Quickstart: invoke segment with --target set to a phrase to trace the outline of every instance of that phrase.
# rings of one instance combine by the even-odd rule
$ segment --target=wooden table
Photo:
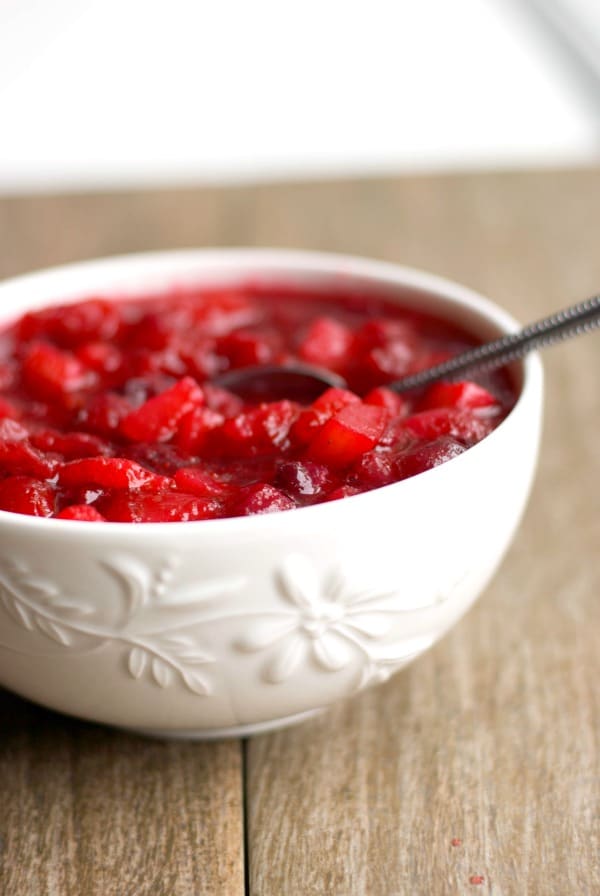
[[[249,740],[202,745],[154,742],[61,717],[2,692],[0,699],[0,892],[4,896],[197,896],[201,894],[271,896],[407,896],[481,893],[556,896],[600,893],[600,336],[590,336],[547,354],[547,406],[541,465],[528,513],[502,570],[474,610],[433,650],[385,685],[302,726]],[[86,196],[5,199],[0,202],[0,274],[5,276],[73,259],[163,247],[248,244],[308,247],[376,256],[428,269],[466,283],[492,296],[524,321],[600,289],[600,171],[457,176]]]

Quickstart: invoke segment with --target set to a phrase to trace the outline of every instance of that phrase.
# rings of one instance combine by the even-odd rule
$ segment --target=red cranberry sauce
[[[515,395],[504,372],[479,382],[441,383],[408,398],[386,389],[386,383],[451,356],[477,342],[451,324],[380,299],[352,294],[314,294],[284,287],[247,287],[172,291],[163,295],[117,301],[98,298],[26,314],[0,334],[0,509],[30,515],[89,521],[148,522],[185,521],[263,513],[343,498],[407,478],[461,454],[492,431],[511,409]],[[210,382],[220,372],[249,365],[285,363],[295,359],[326,367],[345,376],[349,389],[328,389],[313,403],[283,400],[250,405]]]

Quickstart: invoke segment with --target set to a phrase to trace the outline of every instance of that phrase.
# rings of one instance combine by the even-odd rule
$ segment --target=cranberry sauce
[[[431,365],[477,343],[475,339],[448,323],[380,299],[356,295],[303,293],[295,289],[246,287],[221,289],[173,290],[163,295],[116,301],[97,298],[29,313],[0,333],[0,509],[18,513],[75,520],[132,522],[185,521],[263,513],[339,499],[405,479],[455,457],[488,435],[508,413],[516,396],[503,372],[479,382],[440,383],[409,397],[397,395],[385,387],[392,380]],[[211,383],[211,379],[229,369],[259,364],[287,363],[295,359],[328,368],[345,376],[349,389],[328,389],[315,401],[280,400],[251,405]]]

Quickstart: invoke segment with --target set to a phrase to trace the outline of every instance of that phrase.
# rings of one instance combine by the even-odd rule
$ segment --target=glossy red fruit
[[[29,443],[27,430],[15,421],[6,418],[0,421],[0,471],[7,473],[22,474],[42,479],[52,477],[57,462],[51,457],[46,457]]]
[[[464,446],[454,439],[448,436],[442,436],[428,444],[415,446],[397,455],[393,463],[395,478],[401,480],[421,473],[458,456],[466,450]]]
[[[76,352],[77,357],[84,366],[100,374],[104,381],[113,379],[115,374],[120,370],[124,363],[124,359],[123,354],[119,348],[109,343],[96,341],[85,343],[78,348]]]
[[[307,334],[299,346],[298,353],[301,359],[309,363],[334,370],[342,369],[348,362],[353,343],[353,334],[351,329],[333,318],[324,316],[316,318],[310,325]]]
[[[120,304],[100,299],[91,299],[87,301],[64,305],[26,314],[21,320],[19,326],[20,340],[27,341],[34,339],[49,339],[66,348],[71,348],[83,342],[99,340],[105,341],[114,339],[121,326]]]
[[[198,407],[189,412],[180,420],[175,440],[180,449],[191,456],[199,454],[207,443],[209,433],[224,424],[225,418],[222,414],[207,407]]]
[[[95,382],[95,375],[81,363],[77,357],[69,352],[60,350],[50,344],[41,342],[32,344],[27,351],[23,363],[23,374],[26,385],[34,395],[44,398],[56,399],[90,387]]]
[[[220,289],[210,292],[205,290],[194,304],[194,320],[202,326],[202,331],[207,335],[220,337],[239,328],[246,328],[257,324],[263,316],[261,310],[254,304],[250,298],[241,291]]]
[[[261,514],[292,509],[296,506],[293,500],[272,485],[265,483],[259,483],[241,490],[237,500],[231,507],[231,516],[237,516]]]
[[[307,460],[290,460],[278,463],[274,485],[296,500],[300,501],[312,498],[316,498],[332,488],[334,483],[334,478],[326,465]]]
[[[184,467],[176,471],[174,478],[177,488],[181,491],[201,497],[225,498],[233,494],[235,487],[219,478],[213,471],[205,467],[199,465],[191,467]]]
[[[227,390],[209,383],[202,385],[205,395],[206,407],[221,414],[226,418],[230,418],[235,416],[243,410],[244,404],[240,398]]]
[[[361,493],[362,490],[358,487],[350,485],[343,485],[330,492],[324,497],[324,501],[327,502],[347,498]]]
[[[214,430],[210,442],[212,455],[228,457],[250,457],[281,453],[288,444],[288,436],[292,425],[298,417],[299,407],[295,402],[284,400],[283,401],[264,403],[245,411],[230,419],[226,420],[220,428]]]
[[[106,518],[94,507],[88,504],[80,504],[76,505],[71,505],[64,508],[56,516],[57,519],[63,519],[79,521],[94,522],[105,522]]]
[[[409,401],[401,395],[383,386],[379,386],[371,390],[363,399],[364,403],[383,408],[388,411],[390,417],[395,418],[407,416],[409,407]]]
[[[392,483],[397,479],[393,461],[394,459],[391,453],[384,453],[376,450],[372,450],[365,453],[354,465],[348,475],[348,482],[363,490],[375,489]]]
[[[241,367],[263,364],[267,364],[274,361],[277,349],[276,341],[253,331],[237,330],[218,340],[217,345],[218,354],[227,358],[229,367],[233,369]]]
[[[54,511],[54,492],[48,484],[37,479],[22,475],[18,475],[7,478],[0,483],[0,509],[16,513],[44,517],[51,517]]]
[[[17,408],[15,404],[7,399],[0,397],[0,419],[7,418],[15,420],[20,416],[20,412]]]
[[[117,434],[121,421],[133,410],[130,402],[122,396],[112,392],[106,392],[95,396],[88,401],[85,406],[78,414],[77,423],[81,429],[104,436],[113,437]]]
[[[29,434],[29,430],[20,423],[10,418],[0,419],[0,442],[4,441],[10,443],[19,442],[28,438]]]
[[[350,465],[360,456],[374,447],[385,429],[389,416],[384,409],[360,403],[346,406],[336,413],[319,431],[308,446],[308,457],[312,460],[330,465],[336,470]]]
[[[498,401],[494,395],[480,385],[471,381],[462,381],[458,382],[442,382],[434,384],[428,389],[420,403],[420,410],[446,407],[470,410],[478,408],[489,408],[493,406],[498,406]]]
[[[97,506],[108,521],[141,523],[150,522],[184,522],[216,518],[222,515],[222,505],[216,500],[209,498],[204,499],[192,495],[175,492],[166,492],[157,494],[141,492],[135,493],[117,492],[98,499]]]
[[[93,486],[109,489],[148,489],[156,491],[165,487],[169,481],[166,477],[158,475],[147,470],[135,462],[128,459],[116,457],[111,458],[97,457],[71,461],[60,466],[58,470],[59,481],[61,485],[68,488],[72,487]]]
[[[379,446],[386,448],[392,448],[395,450],[401,450],[408,447],[415,442],[417,438],[414,433],[406,428],[405,424],[405,418],[400,417],[392,419],[387,423],[383,433],[379,440]]]
[[[349,390],[337,388],[329,388],[307,408],[301,411],[291,430],[291,438],[293,443],[297,445],[305,445],[315,436],[317,432],[336,412],[349,405],[361,403],[359,396]]]
[[[471,412],[465,410],[453,408],[438,408],[430,410],[423,411],[410,417],[403,421],[404,428],[418,439],[424,441],[430,441],[446,435],[458,440],[469,446],[473,445],[489,434],[494,427],[494,423],[488,419],[477,417]]]
[[[0,361],[0,390],[7,390],[12,388],[16,383],[18,379],[18,366],[13,362],[4,362]]]
[[[54,430],[43,430],[31,434],[30,440],[32,444],[42,452],[53,452],[61,455],[65,459],[73,459],[87,457],[106,456],[111,454],[112,449],[109,443],[96,436],[87,433],[77,432],[68,432],[64,433]]]
[[[193,409],[202,405],[204,401],[204,393],[195,380],[190,377],[185,377],[160,394],[148,400],[138,408],[130,413],[121,421],[120,432],[133,441],[165,441],[172,437],[180,420]]]

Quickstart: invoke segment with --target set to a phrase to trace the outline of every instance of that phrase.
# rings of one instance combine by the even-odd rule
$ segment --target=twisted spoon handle
[[[532,324],[513,334],[507,334],[495,340],[476,347],[426,370],[412,374],[388,385],[397,392],[401,392],[427,385],[434,381],[442,379],[455,379],[463,375],[496,368],[518,359],[535,349],[552,345],[567,338],[588,332],[600,326],[600,295],[569,307]]]

